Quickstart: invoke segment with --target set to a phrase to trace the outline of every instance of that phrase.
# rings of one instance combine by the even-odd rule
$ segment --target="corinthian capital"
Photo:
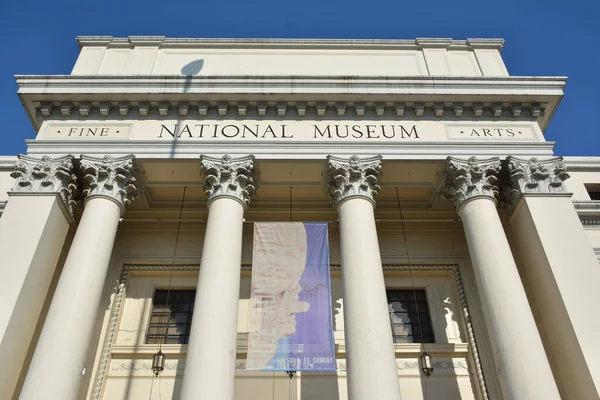
[[[136,180],[133,176],[134,169],[133,164],[134,156],[129,156],[114,158],[108,155],[103,158],[99,158],[86,156],[82,156],[80,162],[82,171],[84,175],[84,195],[88,198],[95,196],[101,196],[109,198],[117,203],[121,209],[122,214],[126,208],[137,195]]]
[[[73,216],[73,211],[76,204],[74,197],[77,191],[77,178],[73,171],[73,157],[67,156],[52,159],[48,156],[44,156],[40,159],[20,155],[18,160],[15,165],[15,170],[9,175],[16,180],[13,188],[13,192],[22,193],[59,193],[69,213]]]
[[[528,193],[565,193],[566,191],[563,182],[569,178],[569,174],[566,171],[566,166],[563,161],[563,157],[555,157],[544,160],[539,160],[535,157],[528,160],[520,159],[511,156],[507,158],[507,163],[506,163],[511,189],[518,191],[518,195]]]
[[[238,200],[245,208],[250,202],[251,196],[255,193],[255,188],[253,178],[253,157],[249,156],[234,159],[228,155],[224,155],[221,159],[203,156],[201,159],[201,167],[205,177],[205,182],[204,187],[205,193],[209,198],[209,202],[220,196],[226,196]]]
[[[448,157],[447,162],[445,182],[443,193],[446,198],[457,208],[466,200],[478,196],[486,196],[495,199],[498,194],[498,187],[494,185],[498,179],[498,175],[501,168],[501,163],[498,157],[483,160],[479,160],[475,157],[471,157],[467,160],[456,159],[452,157]]]
[[[354,155],[348,159],[344,159],[331,156],[328,157],[328,193],[336,208],[342,200],[352,197],[363,197],[370,201],[375,205],[374,197],[378,192],[380,188],[378,181],[382,165],[382,161],[380,156],[365,159],[361,159]]]

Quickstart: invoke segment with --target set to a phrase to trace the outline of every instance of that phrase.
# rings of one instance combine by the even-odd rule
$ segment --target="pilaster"
[[[73,159],[69,156],[54,158],[47,157],[35,158],[21,155],[16,163],[15,168],[11,175],[16,180],[0,222],[0,314],[0,358],[6,362],[0,362],[0,398],[12,398],[22,368],[56,269],[56,266],[65,243],[66,236],[73,221],[74,195],[76,191],[76,179],[73,169]]]
[[[19,158],[15,165],[15,170],[9,175],[16,180],[11,195],[39,195],[55,193],[59,195],[66,210],[70,218],[72,219],[76,202],[74,198],[77,191],[77,178],[73,170],[73,156],[67,156],[52,158],[48,156],[44,156],[40,158],[36,158],[23,155],[19,155]]]
[[[600,350],[596,339],[600,324],[596,319],[590,319],[588,310],[596,308],[597,300],[595,295],[600,289],[600,272],[596,256],[571,200],[571,194],[567,192],[564,182],[569,176],[562,158],[557,157],[541,160],[534,158],[526,160],[508,156],[506,163],[508,181],[504,190],[511,213],[506,228],[513,238],[515,252],[520,255],[521,271],[534,313],[558,387],[563,399],[600,399],[600,362],[596,356]]]

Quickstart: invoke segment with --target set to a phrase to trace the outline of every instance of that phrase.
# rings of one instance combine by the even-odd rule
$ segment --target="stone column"
[[[0,399],[11,399],[31,341],[69,229],[73,219],[74,193],[76,189],[76,180],[73,170],[72,157],[68,156],[52,159],[46,156],[39,159],[20,155],[11,176],[16,180],[0,222],[0,361],[0,366]]]
[[[495,184],[501,166],[498,157],[479,161],[474,156],[465,161],[449,157],[446,175],[444,194],[456,207],[462,221],[486,322],[490,333],[497,371],[501,383],[505,398],[513,400],[546,400],[561,399],[538,332],[510,247],[497,211],[495,197],[498,193]]]
[[[254,190],[252,174],[253,168],[253,156],[234,159],[225,155],[221,160],[202,156],[201,166],[205,177],[205,192],[208,196],[209,212],[204,241],[187,356],[181,394],[181,400],[211,399],[233,400],[237,341],[238,308],[241,267],[243,216]]]
[[[520,259],[520,267],[526,283],[532,309],[537,321],[545,347],[563,399],[600,399],[600,344],[597,339],[600,328],[600,319],[589,316],[591,311],[598,307],[597,295],[600,291],[600,270],[596,256],[563,182],[569,177],[562,159],[557,157],[544,160],[534,158],[527,160],[509,157],[506,163],[509,175],[508,200],[511,213],[507,228],[513,239],[514,248]]]
[[[119,221],[126,207],[136,194],[133,176],[133,156],[114,159],[108,155],[104,159],[82,156],[81,162],[84,178],[85,207],[65,263],[21,392],[20,399],[53,400],[60,399],[69,400],[78,398],[78,393],[82,376],[92,368],[85,360],[93,331],[95,318],[98,311]]]
[[[381,156],[362,160],[353,155],[349,160],[329,156],[329,194],[339,214],[343,293],[348,395],[350,400],[400,400],[399,383],[386,295],[385,285],[374,215],[375,197],[379,189],[378,180],[382,163]]]

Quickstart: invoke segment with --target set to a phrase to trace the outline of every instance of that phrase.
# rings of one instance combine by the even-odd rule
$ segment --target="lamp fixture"
[[[428,352],[424,351],[419,358],[419,362],[422,373],[428,377],[433,373],[434,367],[433,361],[431,356]]]
[[[166,359],[164,353],[160,350],[159,350],[153,355],[152,364],[152,370],[153,372],[156,377],[164,370],[165,364]]]

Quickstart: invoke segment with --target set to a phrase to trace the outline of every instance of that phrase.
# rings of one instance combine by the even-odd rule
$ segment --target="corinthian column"
[[[233,159],[229,156],[225,156],[221,159],[202,157],[201,165],[205,178],[205,192],[208,196],[209,212],[204,241],[191,330],[181,395],[181,400],[211,399],[233,400],[237,341],[237,331],[243,220],[244,213],[255,189],[253,185],[253,156]]]
[[[9,194],[9,200],[0,221],[0,315],[0,360],[6,360],[0,363],[0,399],[11,399],[22,367],[61,252],[70,226],[73,221],[72,213],[74,204],[73,195],[76,188],[76,179],[73,173],[72,157],[68,156],[52,159],[46,156],[39,159],[20,155],[11,176],[16,180],[13,190]]]
[[[378,182],[382,163],[380,157],[361,159],[354,155],[348,159],[329,157],[329,195],[339,213],[344,311],[345,341],[346,348],[348,396],[350,400],[399,400],[400,396],[398,377],[381,260],[374,215],[375,197],[379,189]]]
[[[82,156],[81,165],[84,176],[85,207],[65,263],[21,392],[20,399],[53,400],[60,399],[69,400],[78,398],[81,378],[91,366],[86,364],[85,357],[89,346],[113,247],[119,220],[126,207],[136,194],[135,180],[132,176],[133,168],[133,155],[116,159],[107,156],[102,159]]]
[[[596,256],[571,200],[571,196],[563,183],[569,176],[562,158],[557,157],[541,160],[534,158],[527,160],[509,157],[507,161],[511,192],[510,203],[512,213],[509,219],[508,230],[514,239],[515,249],[519,254],[529,296],[534,299],[531,303],[559,389],[564,399],[600,399],[600,348],[597,338],[600,331],[600,319],[590,318],[589,311],[597,308],[597,294],[600,290],[600,270]]]
[[[449,157],[447,169],[444,194],[455,206],[462,221],[487,326],[490,331],[496,366],[505,398],[513,400],[556,400],[560,398],[518,271],[506,236],[496,208],[497,187],[495,185],[501,166],[499,158],[495,158],[479,161],[474,156],[465,161]]]

